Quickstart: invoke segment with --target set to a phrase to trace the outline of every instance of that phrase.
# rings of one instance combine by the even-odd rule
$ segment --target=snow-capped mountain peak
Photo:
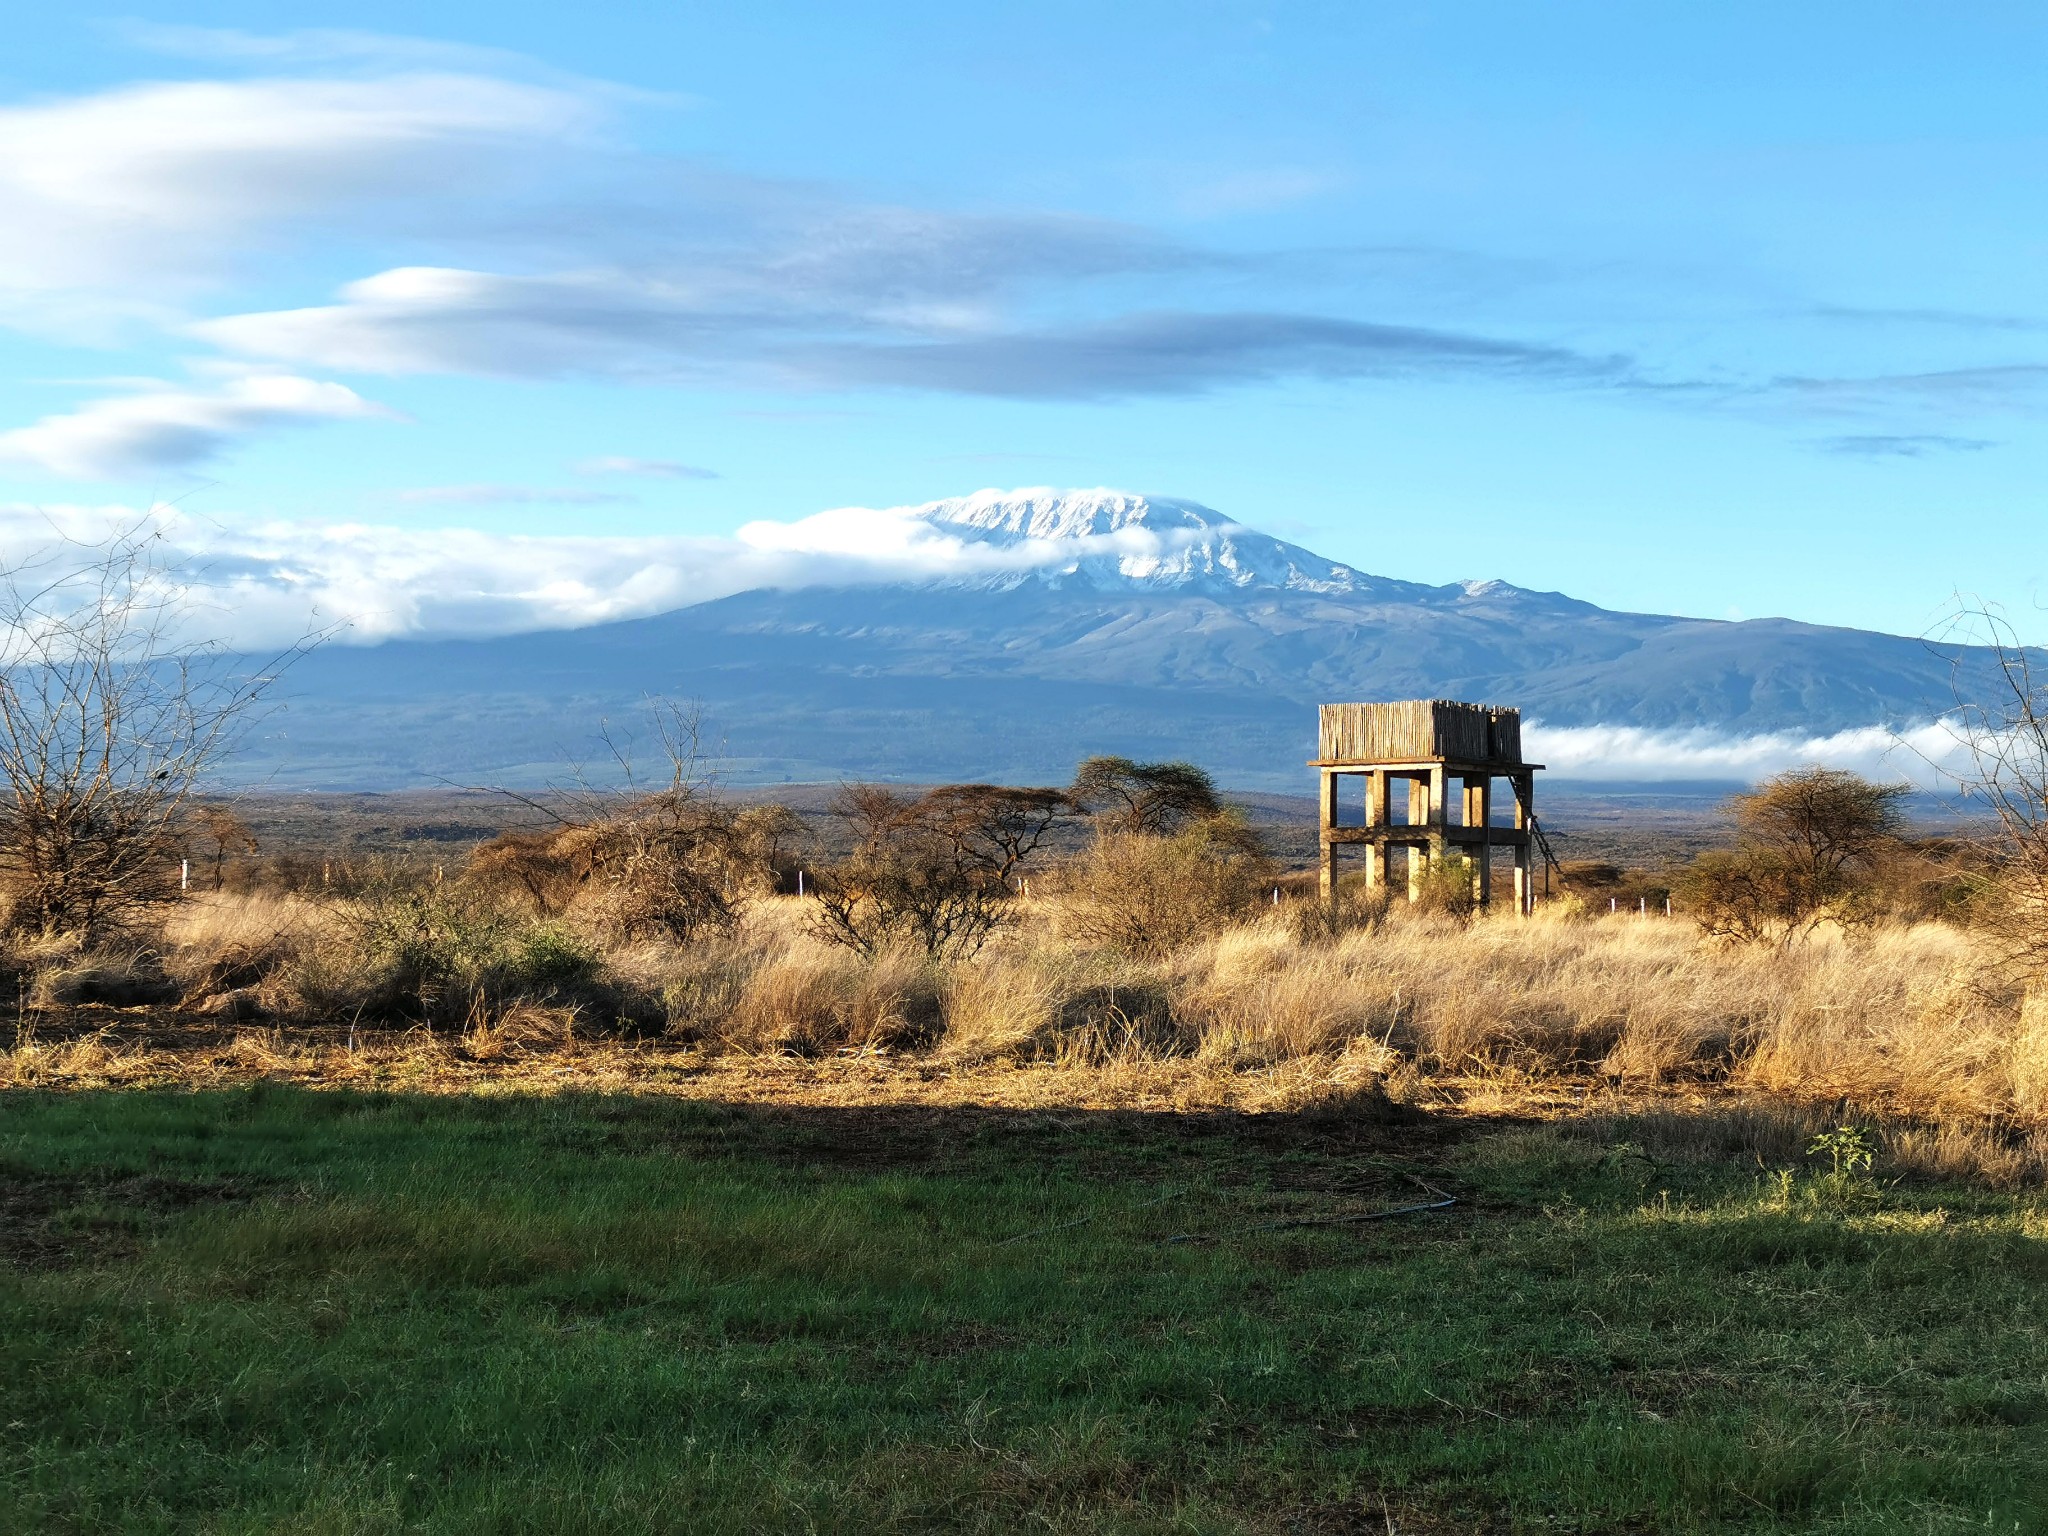
[[[1261,589],[1346,593],[1377,585],[1376,579],[1302,548],[1246,527],[1196,502],[1103,489],[1071,491],[1036,488],[1012,491],[987,490],[906,510],[949,536],[1016,551],[1016,563],[947,584],[1006,590],[1034,582],[1053,587],[1164,589],[1237,593]]]

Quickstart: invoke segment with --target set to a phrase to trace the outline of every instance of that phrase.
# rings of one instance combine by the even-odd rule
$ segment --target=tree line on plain
[[[57,549],[0,580],[0,885],[10,932],[91,942],[136,929],[188,888],[195,854],[202,887],[219,888],[229,862],[254,844],[233,811],[200,792],[294,659],[322,637],[309,636],[260,667],[193,640],[150,533]],[[1096,756],[1063,788],[958,783],[916,792],[879,785],[846,786],[831,809],[852,832],[850,853],[804,867],[816,934],[868,957],[901,945],[935,956],[971,953],[1016,913],[1029,881],[1055,875],[1067,931],[1089,942],[1154,953],[1248,913],[1273,886],[1276,865],[1256,834],[1196,765]],[[1731,801],[1735,846],[1700,854],[1672,883],[1677,905],[1709,934],[1740,942],[1783,942],[1829,922],[1854,929],[1887,915],[1959,917],[1993,930],[2016,959],[2035,968],[2048,956],[2048,690],[2031,675],[2031,654],[1997,630],[2010,696],[2001,707],[1958,710],[1999,833],[1934,860],[1905,837],[1902,788],[1819,766],[1783,773]],[[461,877],[475,887],[622,942],[730,932],[750,899],[790,884],[803,825],[788,808],[724,802],[699,773],[695,723],[685,710],[655,703],[655,778],[615,742],[606,786],[581,779],[547,799],[519,797],[541,824],[501,835],[478,849]],[[1470,873],[1453,857],[1420,881],[1426,906],[1469,917]],[[1368,925],[1385,916],[1376,894],[1343,892],[1325,911],[1302,914],[1303,930]],[[1048,870],[1043,856],[1054,829],[1079,819],[1090,831],[1081,851]]]

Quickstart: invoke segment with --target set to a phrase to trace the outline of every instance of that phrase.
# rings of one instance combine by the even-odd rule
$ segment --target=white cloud
[[[1969,770],[1967,751],[1951,726],[1935,723],[1898,730],[1876,726],[1823,735],[1782,733],[1735,736],[1719,731],[1650,729],[1622,726],[1554,727],[1533,719],[1524,727],[1527,754],[1560,777],[1604,781],[1701,779],[1755,781],[1787,769],[1813,764],[1851,770],[1875,779],[1910,782],[1922,788],[1954,790],[1957,776]]]
[[[117,478],[185,468],[206,460],[245,435],[282,426],[395,415],[340,384],[280,374],[250,372],[209,391],[162,387],[95,400],[73,411],[46,416],[33,425],[0,433],[0,460],[75,478]]]
[[[162,532],[166,554],[180,567],[201,621],[220,639],[253,649],[291,639],[313,625],[345,624],[347,641],[366,642],[402,636],[482,636],[574,627],[653,614],[751,589],[927,579],[967,579],[1071,561],[1081,554],[1156,554],[1177,538],[1131,528],[1097,538],[989,543],[936,527],[905,509],[842,508],[787,522],[751,522],[730,536],[636,536],[508,535],[461,527],[412,528],[366,523],[328,524],[280,520],[244,523],[213,523],[165,505],[144,512],[116,506],[0,507],[0,563],[47,551],[54,532],[87,541],[144,520]]]
[[[711,480],[721,478],[716,471],[673,460],[607,455],[583,460],[576,467],[578,472],[587,475],[619,475],[700,480]]]
[[[53,294],[99,293],[103,303],[140,305],[219,279],[288,225],[382,203],[384,227],[407,222],[391,204],[472,197],[482,188],[504,189],[523,160],[593,136],[600,116],[589,100],[573,91],[442,69],[413,71],[366,79],[304,78],[149,83],[35,105],[0,108],[0,229],[0,305],[16,323],[34,324]]]

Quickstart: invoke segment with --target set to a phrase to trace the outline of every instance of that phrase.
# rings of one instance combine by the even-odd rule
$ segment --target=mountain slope
[[[436,780],[534,782],[592,754],[598,724],[636,719],[650,694],[697,701],[736,779],[867,776],[1061,778],[1089,751],[1192,757],[1244,787],[1298,788],[1313,741],[1314,705],[1325,700],[1449,696],[1516,704],[1543,723],[1814,733],[1927,719],[1954,702],[1954,659],[1912,639],[1777,620],[1723,622],[1623,613],[1494,581],[1432,586],[1371,576],[1233,523],[1206,507],[1109,493],[1022,493],[937,502],[902,514],[992,558],[940,578],[891,585],[752,591],[658,616],[577,630],[475,641],[411,641],[318,651],[290,676],[291,705],[251,744],[243,768],[278,782],[379,787]],[[1988,676],[1980,656],[1965,658],[1965,681]]]

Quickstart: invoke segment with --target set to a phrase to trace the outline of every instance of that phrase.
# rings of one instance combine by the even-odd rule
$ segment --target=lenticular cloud
[[[105,479],[183,469],[202,463],[248,435],[280,427],[330,421],[396,416],[341,384],[272,373],[251,372],[211,390],[156,388],[94,400],[72,411],[47,416],[29,426],[0,433],[0,462],[24,465],[69,478]]]

